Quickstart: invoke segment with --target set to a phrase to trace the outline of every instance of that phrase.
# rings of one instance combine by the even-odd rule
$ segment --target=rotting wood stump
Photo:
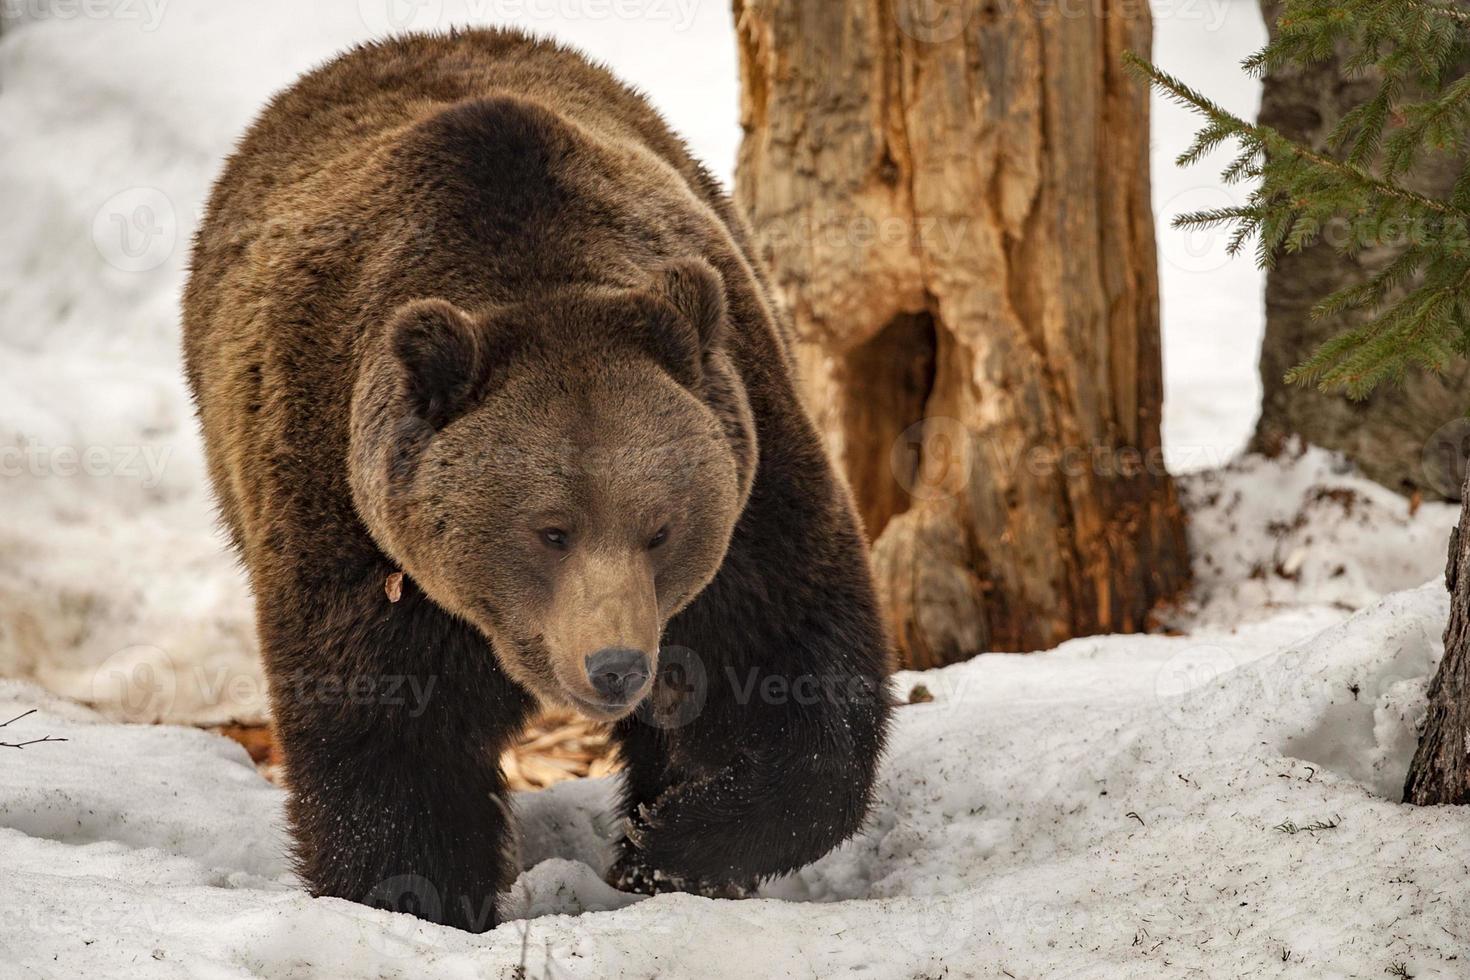
[[[1148,92],[1121,67],[1124,50],[1149,51],[1151,27],[1146,3],[1102,0],[1077,8],[1045,2],[735,0],[744,136],[735,192],[794,324],[807,401],[850,482],[868,532],[885,604],[905,665],[926,668],[989,650],[1041,650],[1078,634],[1143,630],[1156,603],[1177,596],[1189,578],[1183,516],[1160,450],[1161,371],[1157,280],[1148,177]]]

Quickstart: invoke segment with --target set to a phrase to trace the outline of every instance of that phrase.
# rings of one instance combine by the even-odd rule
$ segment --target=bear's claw
[[[677,892],[698,895],[709,898],[740,899],[751,897],[757,888],[753,883],[748,885],[734,882],[707,882],[670,875],[649,866],[631,843],[625,839],[622,843],[620,856],[608,871],[605,881],[619,891],[649,895]]]

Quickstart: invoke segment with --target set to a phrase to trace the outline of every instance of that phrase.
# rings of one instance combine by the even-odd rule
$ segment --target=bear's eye
[[[658,548],[665,543],[668,537],[669,531],[667,526],[659,529],[652,537],[649,541],[647,547],[651,550]]]
[[[549,547],[558,550],[567,550],[569,538],[568,534],[563,528],[544,528],[540,533],[543,542]]]

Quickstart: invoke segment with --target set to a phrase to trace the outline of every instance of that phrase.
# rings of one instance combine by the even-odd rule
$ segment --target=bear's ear
[[[669,261],[656,271],[654,279],[654,292],[671,305],[695,329],[702,352],[707,352],[718,342],[725,321],[726,303],[723,279],[713,266],[700,258],[683,258]]]
[[[399,308],[389,326],[387,333],[392,352],[402,369],[402,377],[411,410],[437,431],[447,425],[469,408],[476,393],[482,390],[490,373],[491,352],[482,325],[456,306],[443,300],[415,300]]]
[[[635,315],[642,327],[633,334],[641,346],[686,387],[693,388],[701,382],[706,357],[719,342],[725,317],[725,302],[722,278],[708,263],[698,259],[678,259],[661,266],[655,271],[649,289],[634,292]]]

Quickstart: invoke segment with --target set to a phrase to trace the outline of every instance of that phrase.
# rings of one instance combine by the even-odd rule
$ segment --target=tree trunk
[[[1463,421],[1470,384],[1470,363],[1455,363],[1441,376],[1422,371],[1409,376],[1403,386],[1385,385],[1363,401],[1283,382],[1284,373],[1307,358],[1321,343],[1368,319],[1365,310],[1313,321],[1308,312],[1314,304],[1341,287],[1358,283],[1393,259],[1400,248],[1374,230],[1344,226],[1329,228],[1325,238],[1295,254],[1282,254],[1266,278],[1266,323],[1260,365],[1264,401],[1252,447],[1272,455],[1292,436],[1344,453],[1370,478],[1400,492],[1457,500],[1462,482],[1469,425]],[[1294,63],[1265,78],[1259,121],[1320,151],[1326,147],[1326,136],[1349,109],[1377,93],[1376,78],[1345,75],[1340,56],[1304,66]],[[1426,157],[1404,183],[1434,198],[1446,197],[1466,162],[1462,155],[1441,153]],[[1366,247],[1354,257],[1339,255],[1329,240],[1345,235],[1357,237]],[[1278,5],[1265,1],[1262,14],[1274,35]]]
[[[1421,805],[1440,804],[1470,804],[1470,482],[1463,491],[1460,522],[1451,535],[1445,581],[1451,596],[1451,614],[1444,636],[1444,655],[1428,694],[1429,706],[1423,733],[1406,781],[1404,802]]]
[[[1181,513],[1160,449],[1161,380],[1156,269],[1148,186],[1147,91],[1123,72],[1121,54],[1151,47],[1146,3],[1098,0],[1088,16],[1072,16],[1044,0],[936,2],[932,0],[736,0],[744,133],[735,188],[794,323],[808,402],[851,483],[874,548],[874,566],[904,661],[918,668],[958,660],[988,649],[1038,650],[1083,633],[1141,630],[1155,602],[1178,594],[1189,576]]]

